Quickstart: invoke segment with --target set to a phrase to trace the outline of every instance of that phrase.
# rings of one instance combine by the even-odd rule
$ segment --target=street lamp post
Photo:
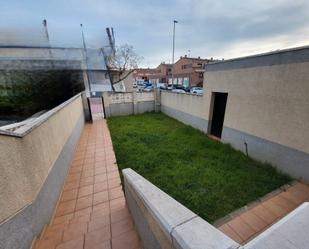
[[[173,23],[173,46],[172,61],[172,89],[174,86],[174,58],[175,42],[175,24],[179,22],[176,20],[174,20]]]

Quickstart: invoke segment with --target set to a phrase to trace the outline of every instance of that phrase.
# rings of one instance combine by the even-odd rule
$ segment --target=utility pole
[[[91,87],[89,75],[88,70],[88,58],[86,45],[85,40],[83,29],[83,24],[80,24],[82,36],[84,50],[85,56],[86,72],[87,79],[88,83],[89,93],[89,97],[91,97]],[[87,92],[86,90],[86,94],[87,96]]]
[[[173,46],[172,61],[172,89],[174,86],[174,58],[175,42],[175,24],[179,22],[176,20],[174,20],[173,23]]]
[[[48,45],[47,44],[48,48],[47,47],[49,55],[50,58],[49,58],[51,61],[52,68],[56,67],[55,66],[53,62],[53,55],[51,50],[51,46],[50,42],[48,29],[47,25],[47,21],[45,18],[42,23],[43,23],[43,26],[44,30]]]

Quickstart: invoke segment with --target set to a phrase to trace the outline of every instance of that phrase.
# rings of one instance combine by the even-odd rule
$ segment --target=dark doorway
[[[210,133],[215,136],[221,138],[224,120],[225,111],[226,107],[227,98],[228,94],[226,93],[213,93],[213,99],[214,97],[213,104],[213,109],[211,125],[211,129]]]

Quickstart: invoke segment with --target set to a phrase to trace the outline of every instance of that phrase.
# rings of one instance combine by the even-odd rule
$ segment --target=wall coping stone
[[[1,126],[0,129],[0,135],[4,135],[22,138],[23,137],[28,134],[33,130],[38,127],[47,120],[69,104],[78,98],[83,94],[79,93],[67,100],[61,104],[48,111],[40,116],[36,118],[30,119],[28,123],[17,129],[15,131],[1,130]],[[20,122],[24,124],[25,121]]]
[[[128,184],[142,202],[164,232],[175,248],[180,249],[200,249],[230,249],[238,248],[239,245],[220,231],[194,213],[157,187],[148,181],[132,169],[129,168],[122,171],[125,183]],[[126,191],[130,191],[128,188]]]

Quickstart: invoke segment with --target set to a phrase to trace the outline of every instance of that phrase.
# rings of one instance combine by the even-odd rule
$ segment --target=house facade
[[[195,58],[188,57],[185,55],[184,57],[180,57],[180,59],[174,64],[173,71],[173,78],[171,74],[168,79],[168,84],[182,85],[186,87],[201,86],[203,86],[204,69],[206,64],[208,64],[211,60],[207,59]]]
[[[164,83],[178,85],[182,85],[186,87],[199,86],[203,86],[204,69],[206,64],[213,61],[213,59],[202,59],[199,57],[195,58],[189,57],[185,56],[179,58],[179,60],[174,64],[168,64],[163,62],[156,68],[144,68],[136,69],[134,73],[134,77],[135,81],[139,80],[143,80],[147,82],[154,83]]]

